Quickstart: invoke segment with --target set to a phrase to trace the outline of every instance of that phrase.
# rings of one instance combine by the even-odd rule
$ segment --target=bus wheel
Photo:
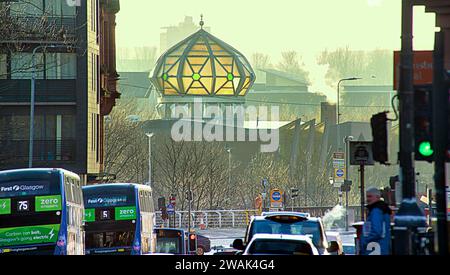
[[[204,255],[204,249],[202,247],[198,247],[197,250],[197,255]]]

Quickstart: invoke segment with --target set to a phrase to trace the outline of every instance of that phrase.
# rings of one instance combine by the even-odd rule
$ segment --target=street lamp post
[[[345,148],[345,159],[346,165],[345,163],[346,169],[345,182],[347,185],[349,180],[349,176],[350,164],[349,166],[350,160],[350,154],[349,141],[353,140],[355,138],[352,136],[347,136],[344,138]],[[346,196],[346,203],[345,210],[346,208],[345,223],[345,229],[347,232],[349,227],[348,220],[348,207],[349,203],[348,194],[349,191],[347,186],[345,190]]]
[[[31,85],[30,98],[30,105],[29,140],[29,160],[28,167],[31,168],[33,167],[33,161],[34,131],[34,127],[35,105],[35,94],[36,68],[36,64],[35,57],[38,49],[45,48],[66,48],[69,46],[67,45],[41,45],[33,49],[32,56],[32,71]],[[79,48],[77,47],[71,46],[71,48]]]
[[[148,173],[149,177],[148,184],[150,186],[152,186],[152,178],[151,171],[152,173],[151,164],[151,138],[155,135],[152,133],[146,133],[147,137],[148,137],[149,145],[149,163],[148,161],[149,168]]]
[[[341,82],[346,81],[353,81],[363,79],[359,77],[351,77],[349,78],[344,78],[339,80],[337,87],[337,149],[340,149],[340,141],[339,143],[340,135],[340,126],[339,128],[340,122],[340,115],[341,117],[340,108],[340,86]]]

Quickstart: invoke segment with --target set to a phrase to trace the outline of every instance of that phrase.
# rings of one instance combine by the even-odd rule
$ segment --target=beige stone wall
[[[97,87],[99,87],[96,82],[100,81],[100,79],[96,77],[95,64],[96,60],[100,53],[99,46],[97,42],[97,36],[99,32],[99,26],[96,26],[96,16],[92,16],[95,11],[95,0],[87,0],[87,9],[88,51],[87,50],[88,66],[87,70],[88,74],[87,84],[88,82],[88,90],[87,94],[88,98],[87,109],[88,113],[87,118],[87,160],[87,170],[89,174],[99,173],[100,166],[97,160],[97,141],[97,117],[99,117],[100,111],[99,98],[97,98]]]

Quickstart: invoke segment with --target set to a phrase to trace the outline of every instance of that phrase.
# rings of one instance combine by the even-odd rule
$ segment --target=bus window
[[[97,248],[120,247],[125,247],[132,246],[135,233],[134,231],[118,231],[116,232],[98,232],[86,233],[85,244],[87,249]]]

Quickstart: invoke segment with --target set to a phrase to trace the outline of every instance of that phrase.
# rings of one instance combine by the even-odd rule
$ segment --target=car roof
[[[310,216],[310,214],[308,213],[299,212],[285,211],[274,211],[270,212],[264,212],[260,215],[265,216],[270,216],[283,215],[294,216],[305,217],[309,218]]]
[[[253,216],[252,218],[255,220],[266,220],[266,218],[275,216],[280,215],[285,216],[289,216],[291,215],[299,217],[306,218],[306,220],[311,221],[317,222],[320,221],[320,218],[316,217],[308,217],[304,215],[298,213],[292,212],[270,212],[270,214],[267,214],[259,216]],[[278,214],[275,214],[276,213]]]
[[[312,244],[310,237],[303,235],[299,235],[279,234],[272,234],[258,233],[253,236],[252,240],[258,239],[262,239],[281,240],[295,240],[307,242],[311,244]]]

